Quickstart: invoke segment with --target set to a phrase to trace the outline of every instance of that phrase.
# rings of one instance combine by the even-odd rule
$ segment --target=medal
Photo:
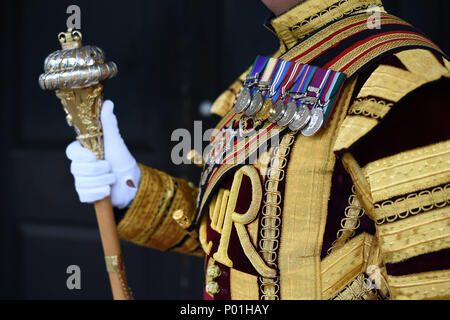
[[[304,105],[300,105],[290,125],[289,126],[290,130],[295,131],[302,129],[307,125],[311,118],[311,113],[309,109],[309,108]]]
[[[270,111],[269,114],[269,118],[268,120],[273,123],[275,123],[277,122],[283,117],[286,110],[286,106],[282,100],[278,101]]]
[[[271,100],[276,102],[275,104],[271,103],[271,108],[269,111],[269,122],[276,123],[280,126],[286,126],[292,119],[296,111],[296,106],[286,106],[284,102],[286,96],[286,92],[295,81],[299,73],[300,73],[301,65],[292,62],[288,62],[280,68],[280,71],[276,78],[275,85],[271,89]],[[282,88],[277,93],[277,89],[280,87]]]
[[[244,84],[245,88],[241,94],[238,98],[235,104],[234,109],[237,114],[244,112],[251,105],[252,99],[252,94],[254,90],[253,88],[258,84],[260,75],[264,69],[266,65],[270,58],[259,56],[256,59],[251,72],[247,78]]]
[[[260,121],[266,120],[269,116],[269,113],[270,111],[273,107],[273,102],[271,97],[269,97],[264,103],[260,111],[256,114],[255,119],[255,120]]]
[[[267,92],[271,87],[271,80],[279,65],[280,60],[274,58],[270,58],[267,63],[263,74],[257,86],[250,105],[246,110],[245,115],[251,117],[255,115],[262,109],[264,102],[264,97],[267,93]]]
[[[253,96],[250,104],[246,110],[245,113],[246,116],[252,116],[258,112],[262,107],[264,102],[264,100],[263,96],[261,92],[257,91]]]
[[[250,104],[252,99],[251,95],[250,90],[249,88],[244,88],[244,90],[239,96],[234,107],[235,112],[239,114],[240,113],[242,113]]]
[[[324,115],[322,105],[320,99],[332,72],[330,70],[318,69],[315,77],[311,84],[310,88],[314,88],[313,93],[316,93],[315,99],[316,103],[311,111],[311,117],[309,122],[306,127],[302,130],[302,134],[309,137],[315,134],[320,130],[323,125],[324,121]],[[313,85],[319,82],[321,81],[319,87]],[[311,99],[311,96],[307,97],[307,98]]]
[[[302,134],[307,137],[311,136],[315,134],[319,131],[323,124],[324,120],[323,112],[321,108],[315,108],[311,111],[311,115],[310,120],[307,126],[302,130]]]
[[[286,109],[283,115],[283,116],[277,123],[279,126],[284,127],[290,124],[294,118],[295,115],[297,111],[297,106],[295,102],[293,101],[292,101],[287,104]]]

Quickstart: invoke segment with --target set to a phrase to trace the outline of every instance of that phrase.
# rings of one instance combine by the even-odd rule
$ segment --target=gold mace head
[[[104,159],[104,153],[102,131],[100,116],[103,103],[103,87],[101,82],[116,76],[118,71],[116,64],[112,62],[105,62],[105,54],[101,49],[95,46],[82,46],[82,35],[80,31],[74,30],[69,30],[58,35],[58,39],[63,49],[52,53],[44,60],[44,73],[40,75],[39,80],[40,87],[44,90],[56,90],[56,95],[60,99],[67,116],[67,123],[74,128],[77,134],[77,138],[84,147],[94,152],[98,159]]]

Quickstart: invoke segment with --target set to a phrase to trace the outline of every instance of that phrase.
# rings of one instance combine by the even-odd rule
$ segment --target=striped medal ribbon
[[[297,115],[297,111],[300,111],[296,104],[294,99],[289,98],[293,96],[297,99],[303,95],[316,69],[316,67],[300,64],[296,64],[298,68],[297,75],[282,87],[280,99],[275,105],[275,109],[273,113],[273,120],[271,121],[277,122],[278,125],[284,127],[291,123]],[[304,116],[308,121],[309,113],[309,108]]]
[[[253,87],[252,92],[252,100],[249,106],[245,111],[245,116],[251,117],[257,114],[261,109],[264,103],[264,97],[267,92],[272,84],[272,80],[273,76],[276,72],[281,60],[273,58],[269,58],[266,64],[265,69],[263,74],[257,85]]]
[[[274,99],[277,99],[279,93],[278,90],[283,83],[286,79],[286,75],[291,72],[292,68],[295,63],[288,61],[278,59],[278,67],[274,75],[272,80],[272,84],[269,89],[265,96],[265,101],[260,112],[256,116],[256,120],[265,120],[269,118],[269,113],[273,106]]]
[[[304,66],[300,64],[293,63],[287,73],[288,76],[285,76],[280,86],[280,88],[273,97],[270,111],[269,112],[269,121],[273,123],[277,123],[285,114],[285,106],[284,101],[286,98],[288,91],[296,81],[301,72]]]
[[[324,90],[329,82],[332,75],[334,71],[318,68],[308,88],[308,95],[305,97],[300,99],[302,102],[307,104],[312,105],[311,116],[310,120],[306,126],[302,130],[302,134],[305,136],[311,136],[317,133],[324,124],[324,116],[323,105],[320,99],[324,97]]]

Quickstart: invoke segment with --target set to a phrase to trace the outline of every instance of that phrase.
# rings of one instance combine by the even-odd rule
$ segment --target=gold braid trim
[[[235,269],[231,268],[230,271],[230,284],[231,300],[249,300],[254,301],[259,299],[258,292],[258,277],[251,275],[247,273],[241,272]]]
[[[431,211],[426,214],[411,217],[391,223],[377,226],[377,233],[384,263],[397,263],[411,258],[417,256],[450,248],[450,207],[443,208]]]
[[[274,148],[273,152],[274,156],[271,160],[270,166],[267,173],[268,178],[265,183],[265,197],[261,221],[262,227],[260,233],[261,238],[260,243],[261,252],[266,262],[271,266],[277,268],[277,251],[279,247],[279,241],[281,222],[281,203],[282,199],[281,194],[278,190],[279,182],[285,178],[285,170],[287,166],[287,157],[290,153],[292,144],[295,142],[295,133],[288,133],[282,140],[279,147]],[[279,300],[279,278],[267,278],[261,277],[260,282],[261,300]]]
[[[357,162],[354,158],[350,153],[345,153],[342,158],[342,162],[344,167],[349,174],[353,181],[357,197],[361,205],[372,220],[374,220],[374,207],[371,192],[370,186],[367,180],[364,175],[364,173]]]
[[[374,204],[380,202],[411,193],[445,184],[450,181],[450,140],[443,142],[400,153],[393,156],[378,160],[367,165],[363,170],[370,185],[370,189]]]
[[[389,285],[392,298],[398,300],[405,300],[434,299],[432,300],[441,299],[446,300],[450,299],[450,270],[444,270],[442,271],[437,271],[397,277],[392,276],[388,276]]]
[[[420,50],[416,49],[401,52],[396,55],[403,64],[407,66],[408,70],[400,69],[396,67],[385,65],[380,65],[371,75],[358,94],[358,98],[362,98],[371,96],[390,101],[398,102],[409,93],[423,85],[449,75],[449,70],[440,64],[440,63],[432,53],[426,50]],[[424,65],[416,62],[423,59],[426,64]]]
[[[386,223],[390,223],[416,215],[431,211],[432,210],[445,207],[450,205],[450,184],[445,185],[445,186],[433,188],[432,190],[426,190],[416,193],[411,193],[404,197],[399,198],[395,200],[391,200],[385,201],[380,204],[375,204],[375,216],[377,225],[381,225]]]
[[[346,207],[345,212],[345,218],[342,219],[341,224],[341,228],[337,234],[337,239],[333,243],[330,249],[328,249],[328,254],[332,253],[335,250],[340,248],[344,246],[347,241],[355,235],[355,231],[359,228],[360,224],[360,219],[364,216],[365,212],[360,204],[356,194],[355,188],[353,186],[352,191],[352,195],[350,195],[348,202],[349,206]]]
[[[373,241],[373,237],[365,233],[363,233],[352,239],[344,246],[336,250],[330,255],[325,258],[321,263],[322,296],[323,299],[330,299],[343,289],[346,285],[360,273],[365,271],[365,267],[368,260],[371,247]]]
[[[364,274],[360,274],[335,297],[331,300],[383,300],[383,297],[374,292],[373,292],[372,288],[368,285],[368,278]]]
[[[394,105],[394,103],[392,103],[377,99],[373,98],[359,98],[354,102],[349,111],[349,115],[359,115],[377,120],[385,117]]]
[[[167,250],[173,247],[177,247],[174,251],[189,253],[194,252],[199,245],[197,240],[193,239],[188,239],[181,243],[188,234],[172,217],[173,212],[177,210],[183,210],[188,218],[192,219],[195,207],[195,198],[193,198],[194,191],[185,180],[173,178],[165,173],[142,165],[140,165],[142,174],[139,188],[135,198],[127,213],[118,226],[118,230],[120,237],[139,245],[149,247],[160,250]]]
[[[427,50],[421,49],[414,49],[400,52],[395,55],[410,72],[414,74],[424,78],[428,81],[433,81],[438,79],[443,76],[448,77],[450,76],[450,69],[439,62],[433,53]]]
[[[378,5],[383,12],[382,2],[378,0],[321,0],[319,1],[308,1],[289,11],[272,21],[273,26],[277,32],[281,40],[285,42],[288,48],[296,44],[301,39],[305,38],[313,32],[325,25],[340,19],[347,15],[354,14],[366,9],[372,5]],[[286,28],[287,25],[291,27]]]
[[[423,49],[411,49],[395,54],[406,67],[409,70],[404,70],[399,68],[387,65],[380,65],[370,76],[359,92],[356,101],[352,104],[349,114],[344,121],[339,131],[337,140],[334,149],[337,151],[348,149],[355,143],[377,126],[382,119],[387,115],[394,105],[410,93],[427,83],[440,79],[442,77],[450,77],[450,63],[444,59],[445,67],[441,64],[431,52]],[[338,63],[345,63],[345,59],[341,59]],[[410,42],[414,42],[413,37]],[[380,50],[385,48],[380,46]],[[351,73],[351,69],[346,71]],[[329,67],[332,69],[336,67]]]

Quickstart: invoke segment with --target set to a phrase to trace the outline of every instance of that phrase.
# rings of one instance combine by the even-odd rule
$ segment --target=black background
[[[186,178],[197,183],[199,170],[193,166],[174,166],[170,158],[170,150],[176,143],[170,141],[172,130],[179,128],[193,129],[194,120],[204,120],[204,130],[215,123],[215,119],[204,117],[198,111],[202,101],[211,101],[248,67],[257,54],[269,54],[277,50],[278,40],[261,26],[269,11],[257,0],[172,0],[86,1],[3,0],[1,4],[1,20],[0,151],[0,299],[111,299],[110,291],[92,206],[79,204],[64,149],[75,138],[72,130],[66,126],[63,110],[53,93],[40,91],[37,82],[45,57],[59,47],[56,36],[66,29],[66,8],[73,3],[81,7],[84,43],[100,46],[119,67],[119,77],[106,83],[105,96],[115,102],[122,134],[138,161],[176,176]],[[125,243],[123,247],[130,284],[137,299],[198,299],[202,297],[203,263],[201,259],[159,252]],[[443,0],[385,0],[387,10],[420,27],[448,53],[450,48],[450,22],[447,18],[450,8],[450,2]],[[71,265],[79,265],[82,271],[82,289],[70,291],[66,286],[66,268]]]

